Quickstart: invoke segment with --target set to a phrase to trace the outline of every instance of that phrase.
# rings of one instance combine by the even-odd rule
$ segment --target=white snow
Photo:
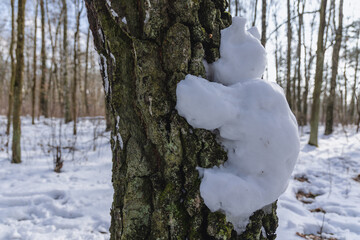
[[[123,23],[126,24],[127,24],[127,22],[126,17],[123,17],[122,20]]]
[[[150,19],[150,11],[151,5],[150,0],[146,0],[147,8],[146,6],[145,15],[144,23],[147,24]]]
[[[303,183],[293,178],[292,178],[288,188],[284,194],[279,198],[278,205],[279,227],[277,233],[279,239],[304,239],[295,235],[296,232],[307,234],[313,234],[319,236],[341,240],[356,240],[360,239],[360,210],[359,206],[360,198],[360,183],[354,180],[360,173],[360,133],[356,133],[354,125],[346,128],[347,135],[340,126],[336,128],[334,134],[330,136],[319,135],[319,148],[317,148],[307,145],[309,137],[309,127],[305,128],[306,135],[301,136],[301,153],[292,177],[298,178],[303,177]],[[306,193],[311,193],[317,196],[313,199],[308,197],[303,199],[307,204],[297,200],[296,195],[300,190]],[[319,133],[324,133],[324,126],[319,128]],[[321,209],[325,211],[309,212],[315,209]]]
[[[218,139],[228,154],[228,160],[223,166],[207,169],[199,169],[202,179],[200,190],[202,198],[211,211],[225,211],[228,220],[232,222],[238,233],[242,232],[247,223],[249,216],[255,211],[273,202],[285,191],[299,153],[299,139],[296,119],[289,108],[282,89],[277,84],[260,79],[266,66],[266,52],[258,40],[245,30],[245,18],[233,18],[233,24],[222,32],[220,51],[222,57],[216,62],[208,66],[211,70],[209,75],[213,74],[213,79],[217,82],[211,82],[200,77],[189,75],[177,85],[177,109],[179,114],[187,119],[189,124],[196,128],[203,128],[209,130],[219,129]]]
[[[120,118],[118,115],[116,118],[116,122],[117,138],[118,142],[119,140],[120,148],[123,149],[123,142],[119,129]]]
[[[110,9],[112,16],[116,18],[119,17],[117,13],[112,9]]]
[[[31,126],[31,117],[22,117],[22,164],[10,164],[11,150],[11,143],[8,154],[6,144],[9,138],[5,135],[6,118],[0,115],[0,239],[4,240],[13,239],[39,240],[43,239],[60,240],[64,239],[85,240],[94,240],[109,239],[110,215],[109,216],[113,193],[111,181],[111,150],[109,144],[109,132],[104,132],[105,122],[103,118],[80,118],[78,124],[78,134],[75,139],[72,134],[73,124],[62,124],[61,130],[62,134],[59,139],[60,119],[41,119]],[[60,174],[53,172],[53,159],[55,146],[60,146],[60,141],[62,148],[63,168]]]
[[[105,56],[101,54],[100,53],[100,57],[102,58],[103,66],[100,61],[100,64],[99,62],[100,67],[104,74],[104,88],[106,95],[108,95],[110,90],[109,80],[107,70],[107,60]]]

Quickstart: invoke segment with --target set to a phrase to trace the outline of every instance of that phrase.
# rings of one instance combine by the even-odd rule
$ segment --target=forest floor
[[[41,119],[33,126],[29,117],[22,118],[22,163],[18,165],[10,164],[11,148],[7,143],[10,139],[5,134],[6,118],[0,115],[0,240],[17,239],[31,240],[54,239],[94,240],[109,239],[110,213],[113,192],[111,181],[111,164],[110,133],[104,131],[105,124],[103,118],[81,118],[78,124],[78,134],[75,139],[72,134],[72,124],[61,124],[59,119]],[[319,148],[308,146],[309,128],[303,128],[301,136],[301,153],[288,188],[278,201],[279,228],[277,232],[279,240],[314,239],[337,239],[356,240],[360,238],[360,133],[356,134],[355,127],[337,127],[333,135],[327,136],[319,135]],[[61,149],[61,157],[64,161],[61,173],[55,173],[53,161],[56,157],[58,149]],[[318,131],[323,134],[323,127]]]
[[[317,148],[307,144],[309,137],[309,128],[305,127],[301,136],[301,150],[299,158],[288,187],[285,193],[279,198],[278,205],[279,226],[278,231],[278,239],[284,240],[289,239],[329,239],[333,240],[337,239],[356,240],[360,239],[360,133],[356,133],[356,128],[353,126],[343,128],[339,126],[335,128],[334,134],[327,136],[323,136],[324,128],[320,126],[319,133],[319,147]]]
[[[110,133],[105,131],[105,121],[101,118],[81,118],[78,124],[78,133],[75,139],[72,134],[73,124],[62,124],[60,129],[60,119],[41,119],[31,126],[31,117],[22,118],[22,164],[10,164],[11,147],[7,148],[8,137],[4,134],[6,125],[6,118],[0,115],[0,240],[20,239],[25,240],[94,240],[109,239],[110,213],[113,192],[111,181],[111,151],[109,143]],[[61,157],[64,161],[61,173],[55,173],[53,161],[57,155],[56,149],[61,149]]]

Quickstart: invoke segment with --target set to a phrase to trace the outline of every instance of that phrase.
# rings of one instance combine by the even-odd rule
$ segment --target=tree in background
[[[11,75],[9,92],[8,105],[7,123],[6,134],[8,135],[10,134],[11,120],[13,105],[13,92],[15,77],[15,64],[14,53],[15,35],[15,15],[14,13],[15,9],[14,4],[14,0],[11,0],[11,37],[10,48],[9,53],[11,61]]]
[[[47,73],[46,66],[46,56],[45,35],[45,15],[44,0],[40,0],[41,20],[41,49],[41,70],[40,91],[40,95],[39,104],[40,114],[47,118],[48,116],[47,102],[46,83],[46,71]]]
[[[205,57],[210,64],[219,58],[220,30],[231,24],[231,16],[225,12],[227,5],[225,0],[215,1],[208,0],[198,1],[188,1],[180,0],[167,2],[150,0],[137,3],[133,1],[118,1],[86,0],[89,21],[96,48],[100,56],[101,69],[106,96],[114,123],[112,135],[114,197],[111,212],[111,239],[258,239],[264,235],[268,239],[275,239],[277,223],[275,204],[271,206],[269,215],[260,209],[250,217],[250,222],[242,235],[238,236],[226,219],[225,215],[219,212],[210,212],[201,199],[199,190],[200,180],[196,166],[208,168],[223,163],[226,159],[226,153],[217,142],[214,133],[201,129],[192,129],[183,118],[179,117],[175,109],[176,99],[176,84],[188,74],[205,76],[205,71],[202,61]]]
[[[336,93],[335,93],[338,71],[339,56],[342,39],[342,33],[343,11],[343,0],[340,0],[338,21],[339,21],[337,29],[335,23],[334,26],[336,29],[335,43],[333,47],[332,60],[332,69],[330,87],[330,91],[329,96],[327,102],[326,111],[325,134],[326,135],[330,135],[333,131],[333,127],[334,109],[335,99]],[[335,13],[333,17],[334,19],[334,24],[335,22]]]
[[[24,41],[25,33],[24,35],[25,21],[25,6],[26,0],[20,0],[18,1],[17,34],[16,62],[17,61],[15,72],[14,91],[13,121],[13,128],[12,151],[12,163],[21,163],[21,146],[20,142],[21,136],[21,120],[20,120],[22,101],[23,74],[24,66]]]
[[[35,124],[35,108],[36,90],[36,85],[37,77],[36,73],[37,65],[37,52],[36,54],[37,46],[37,21],[38,9],[38,5],[39,1],[37,0],[36,2],[36,6],[34,20],[34,25],[35,23],[34,30],[34,37],[33,56],[33,69],[32,88],[32,93],[31,104],[32,102],[31,108],[32,124]]]
[[[324,44],[324,31],[326,23],[325,19],[326,15],[326,10],[327,0],[321,0],[320,11],[320,21],[318,34],[317,51],[315,79],[315,85],[313,93],[313,102],[311,110],[311,120],[310,125],[311,127],[309,143],[311,145],[318,146],[318,130],[319,120],[320,100],[321,88],[323,77],[324,53],[325,53]]]

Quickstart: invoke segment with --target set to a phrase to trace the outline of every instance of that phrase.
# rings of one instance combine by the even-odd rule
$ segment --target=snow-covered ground
[[[54,172],[53,159],[56,153],[56,147],[61,145],[59,140],[60,120],[41,119],[32,126],[30,117],[22,118],[22,164],[10,164],[11,146],[7,154],[7,145],[8,137],[4,134],[6,123],[5,117],[0,116],[0,240],[18,239],[27,240],[82,239],[93,240],[109,239],[110,211],[113,192],[111,182],[111,152],[109,144],[109,133],[104,131],[104,120],[97,118],[82,118],[78,124],[78,134],[75,140],[72,134],[72,124],[62,124],[61,133],[62,158],[64,159],[63,167],[60,174]]]
[[[62,156],[65,161],[60,174],[53,172],[53,163],[54,149],[60,145],[58,136],[60,119],[48,120],[41,119],[32,127],[30,117],[22,118],[22,132],[23,164],[10,164],[10,147],[8,154],[6,143],[8,139],[5,133],[6,118],[0,115],[0,240],[20,239],[24,240],[75,239],[109,239],[110,211],[113,192],[111,184],[111,153],[109,143],[109,133],[104,133],[104,120],[97,118],[82,118],[78,124],[78,135],[75,140],[72,135],[72,124],[62,124]],[[298,235],[314,239],[322,239],[315,236],[321,236],[325,239],[337,239],[356,240],[360,239],[360,183],[354,180],[360,173],[360,134],[355,134],[355,128],[348,127],[345,134],[342,128],[337,128],[334,134],[328,137],[320,136],[318,149],[307,145],[309,128],[305,128],[301,138],[301,153],[287,191],[279,198],[278,209],[280,225],[278,229],[278,239],[283,240],[305,239]],[[320,128],[321,134],[324,128]]]
[[[356,127],[348,127],[345,129],[338,127],[332,135],[328,136],[320,135],[318,148],[307,145],[309,137],[309,128],[304,129],[305,134],[301,135],[301,150],[300,155],[287,191],[280,198],[278,204],[279,225],[278,234],[278,239],[305,239],[295,234],[305,237],[305,233],[309,239],[337,239],[356,240],[360,239],[360,133],[356,134]],[[319,133],[324,133],[324,128],[320,126]],[[315,238],[315,236],[320,236],[323,238]]]

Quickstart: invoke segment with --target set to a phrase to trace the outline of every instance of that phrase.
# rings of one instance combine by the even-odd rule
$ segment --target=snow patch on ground
[[[360,198],[360,177],[358,178],[360,171],[360,134],[355,131],[356,127],[352,126],[346,128],[346,135],[342,128],[337,127],[333,135],[327,136],[322,135],[319,139],[319,148],[314,147],[307,144],[309,137],[309,127],[304,128],[305,133],[301,137],[301,153],[297,164],[295,168],[288,188],[284,194],[279,198],[278,205],[279,227],[277,233],[279,239],[304,239],[295,235],[296,231],[302,234],[310,234],[330,238],[335,238],[339,240],[355,240],[360,239],[360,210],[359,206]],[[324,133],[324,127],[320,127],[319,132]],[[309,195],[302,196],[301,192]]]
[[[101,118],[80,118],[78,125],[78,135],[73,139],[72,132],[73,124],[62,124],[61,131],[61,138],[59,138],[60,119],[41,119],[31,126],[31,117],[22,117],[22,164],[10,164],[11,150],[11,136],[8,138],[5,134],[6,118],[0,115],[0,239],[24,239],[29,240],[50,239],[54,240],[59,239],[93,240],[109,239],[110,215],[109,216],[113,193],[111,181],[111,161],[112,157],[109,144],[109,132],[104,132],[106,122]],[[53,171],[53,147],[62,145],[62,157],[64,161],[62,171],[59,175]],[[9,138],[10,140],[9,154],[6,147]]]

